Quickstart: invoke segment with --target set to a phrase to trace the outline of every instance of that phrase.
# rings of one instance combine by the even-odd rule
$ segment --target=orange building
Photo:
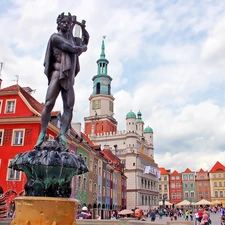
[[[203,198],[209,201],[211,201],[210,186],[209,176],[208,171],[204,171],[203,169],[200,169],[199,172],[196,172],[195,183],[196,181],[196,200],[197,202],[201,200]]]

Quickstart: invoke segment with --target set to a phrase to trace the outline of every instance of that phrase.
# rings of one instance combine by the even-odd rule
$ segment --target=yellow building
[[[217,161],[216,163],[209,172],[210,182],[211,196],[212,202],[221,202],[222,205],[225,206],[225,166],[219,162]]]

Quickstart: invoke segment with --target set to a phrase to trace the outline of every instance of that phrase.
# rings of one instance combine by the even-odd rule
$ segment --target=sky
[[[56,33],[56,18],[61,12],[70,13],[77,16],[77,21],[86,20],[86,27],[90,35],[90,39],[87,52],[80,56],[81,71],[76,78],[74,89],[76,94],[73,122],[81,122],[84,129],[84,117],[89,116],[89,97],[92,92],[93,84],[92,77],[97,74],[97,61],[100,57],[102,36],[106,35],[105,48],[106,57],[109,61],[108,73],[112,78],[112,93],[115,98],[114,105],[114,117],[118,122],[118,130],[125,130],[126,114],[131,110],[136,113],[140,110],[146,127],[150,126],[154,132],[154,143],[155,161],[161,167],[182,172],[187,168],[193,171],[210,170],[217,161],[225,165],[225,21],[225,1],[217,0],[148,0],[115,0],[111,1],[99,0],[1,0],[0,5],[0,62],[3,62],[3,67],[1,72],[2,88],[18,83],[22,87],[29,87],[35,90],[32,96],[40,102],[44,102],[47,88],[47,78],[44,74],[43,62],[47,43],[51,34]],[[62,110],[62,100],[58,97],[54,110]]]

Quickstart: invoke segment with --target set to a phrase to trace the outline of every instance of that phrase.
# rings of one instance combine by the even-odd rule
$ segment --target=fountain
[[[88,169],[82,158],[69,152],[66,142],[66,134],[71,122],[74,103],[74,93],[73,86],[75,77],[79,71],[79,66],[78,55],[87,50],[89,36],[85,28],[85,20],[81,23],[76,21],[76,16],[66,15],[63,13],[57,17],[58,33],[51,36],[48,45],[45,58],[45,73],[49,80],[49,84],[47,92],[45,105],[42,114],[42,128],[34,149],[16,155],[8,167],[23,172],[26,174],[27,181],[24,187],[25,192],[25,196],[15,198],[15,218],[12,220],[11,225],[31,225],[35,224],[56,225],[69,225],[76,224],[76,212],[79,201],[70,198],[71,192],[71,181],[74,175],[82,174],[88,172]],[[60,132],[55,140],[46,140],[46,130],[55,101],[61,90],[64,103],[64,112],[62,116],[62,123]],[[73,30],[75,25],[81,26],[82,32],[82,37],[73,37]]]

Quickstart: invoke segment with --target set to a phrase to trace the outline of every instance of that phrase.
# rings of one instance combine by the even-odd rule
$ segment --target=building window
[[[202,192],[199,192],[199,198],[200,198],[204,197],[202,196]]]
[[[162,200],[162,194],[159,194],[159,200]]]
[[[176,176],[176,180],[180,180],[180,177],[178,176]]]
[[[222,187],[222,182],[219,182],[219,187]]]
[[[87,178],[84,177],[83,182],[83,188],[85,191],[87,184]]]
[[[164,185],[164,190],[167,191],[167,185]]]
[[[3,144],[4,130],[0,130],[0,146],[4,145]]]
[[[186,182],[184,185],[185,188],[188,188],[188,184]]]
[[[215,196],[217,199],[218,195],[218,191],[215,191]]]
[[[105,194],[105,187],[103,186],[102,195],[104,198]]]
[[[202,187],[202,183],[200,181],[198,184],[198,187],[202,188],[200,187]]]
[[[2,102],[4,101],[0,100],[0,114],[2,110]]]
[[[102,174],[102,171],[100,166],[99,168],[99,176],[103,175]]]
[[[16,100],[6,100],[5,113],[15,113],[15,104]]]
[[[101,185],[98,185],[98,194],[101,195]]]
[[[214,187],[217,187],[217,182],[214,182]]]
[[[15,170],[11,168],[8,168],[7,176],[7,180],[9,180],[20,181],[21,179],[21,175],[20,171]],[[12,160],[9,160],[9,162],[8,167],[9,165]]]
[[[176,183],[176,188],[180,188],[180,183]]]
[[[93,171],[93,160],[90,160],[90,170]]]
[[[183,180],[188,180],[188,175],[183,175]]]
[[[205,182],[204,185],[204,187],[208,187],[208,182]]]
[[[94,167],[94,173],[97,174],[97,164],[95,164]]]
[[[189,198],[189,196],[188,192],[183,193],[185,194],[185,198]]]
[[[190,192],[190,197],[193,198],[195,197],[195,195],[193,191]]]
[[[159,185],[159,189],[161,192],[162,188],[161,185]],[[142,186],[143,188],[143,184],[142,182]]]
[[[176,194],[174,192],[172,195],[172,199],[176,199]]]
[[[167,176],[164,176],[164,181],[167,181]]]
[[[223,197],[223,191],[220,191],[220,197]]]
[[[194,187],[194,183],[191,183],[190,186],[192,189]]]
[[[175,188],[175,183],[172,183],[171,186],[171,188]]]
[[[209,197],[208,192],[209,191],[205,191],[205,198],[208,198]]]
[[[214,174],[213,177],[216,178],[216,174]]]
[[[92,180],[89,180],[89,191],[92,191]]]
[[[171,176],[171,180],[175,180],[175,177],[173,176]]]
[[[23,145],[24,143],[24,137],[25,129],[21,129],[23,130],[13,130],[12,145]]]

